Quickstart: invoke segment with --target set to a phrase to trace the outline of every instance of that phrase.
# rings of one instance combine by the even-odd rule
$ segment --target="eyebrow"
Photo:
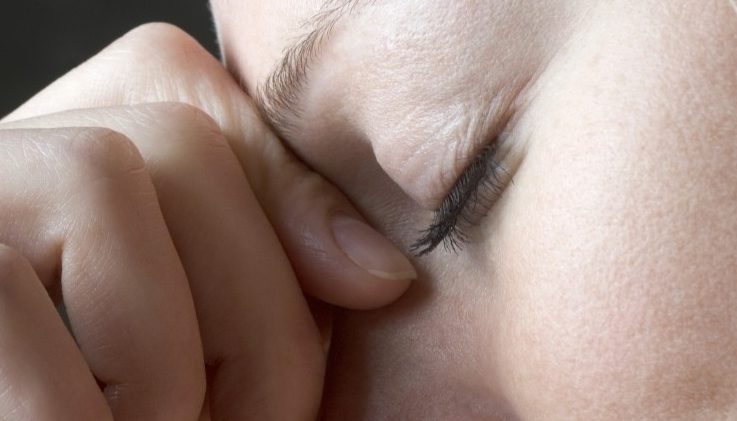
[[[309,71],[312,65],[318,58],[322,48],[332,35],[337,24],[347,15],[355,13],[359,5],[365,4],[366,0],[326,0],[315,15],[308,19],[303,25],[307,32],[284,50],[283,56],[263,84],[257,87],[254,99],[263,116],[276,132],[282,135],[292,132],[293,126],[291,121],[300,114],[299,103],[308,81]]]

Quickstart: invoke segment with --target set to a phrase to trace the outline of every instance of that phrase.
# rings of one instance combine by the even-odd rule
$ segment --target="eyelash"
[[[469,239],[465,229],[469,226],[474,226],[487,214],[502,191],[504,186],[502,175],[509,175],[496,159],[498,140],[486,146],[465,170],[436,211],[432,222],[429,227],[421,232],[421,236],[411,247],[412,253],[419,257],[432,252],[441,242],[447,251],[458,252]]]

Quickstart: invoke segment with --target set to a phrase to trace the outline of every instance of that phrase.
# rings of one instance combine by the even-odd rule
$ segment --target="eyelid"
[[[429,253],[442,243],[446,250],[452,250],[457,252],[468,239],[464,224],[474,225],[488,213],[506,185],[502,175],[511,177],[507,171],[500,163],[499,151],[508,136],[504,134],[485,146],[468,166],[461,175],[436,211],[432,222],[429,227],[421,232],[421,237],[412,245],[411,249],[418,257]]]

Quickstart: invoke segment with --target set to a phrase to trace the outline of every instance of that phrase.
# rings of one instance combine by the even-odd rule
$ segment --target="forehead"
[[[433,34],[447,39],[449,34],[461,35],[457,30],[447,31],[451,27],[472,29],[472,22],[480,23],[484,20],[492,19],[493,11],[488,1],[457,0],[289,0],[246,0],[242,1],[226,0],[211,0],[220,40],[224,45],[229,60],[234,61],[246,81],[263,80],[281,57],[282,52],[298,38],[311,30],[314,24],[320,17],[341,8],[349,18],[361,15],[372,15],[374,19],[362,21],[371,26],[370,31],[361,31],[355,19],[351,22],[341,22],[350,29],[358,29],[354,34],[374,39],[379,35],[399,31],[416,39],[421,35],[426,38]],[[477,26],[481,34],[487,34],[484,30]],[[505,8],[496,7],[497,11]]]

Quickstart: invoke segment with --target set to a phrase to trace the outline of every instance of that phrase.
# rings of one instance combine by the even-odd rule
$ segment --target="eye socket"
[[[421,231],[421,237],[411,245],[411,252],[419,257],[430,253],[442,243],[446,251],[458,252],[469,239],[466,230],[470,226],[476,225],[491,209],[503,190],[505,185],[504,180],[509,174],[499,161],[497,156],[502,137],[500,136],[488,145],[484,147],[459,178],[434,214],[433,221],[427,229]]]

